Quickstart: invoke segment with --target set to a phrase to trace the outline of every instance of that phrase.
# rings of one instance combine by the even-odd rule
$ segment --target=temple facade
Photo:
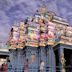
[[[35,14],[31,17],[26,18],[26,20],[22,21],[17,25],[18,24],[14,24],[11,29],[9,34],[9,38],[5,48],[4,49],[6,49],[4,52],[3,50],[0,52],[0,56],[1,60],[5,60],[3,62],[7,63],[7,72],[70,72],[72,69],[71,70],[72,64],[72,53],[71,55],[72,49],[72,27],[69,26],[68,22],[64,19],[63,19],[60,17],[59,17],[54,13],[47,11],[47,9],[45,8],[39,8],[41,9],[37,10]],[[2,46],[1,49],[2,49],[4,48]]]

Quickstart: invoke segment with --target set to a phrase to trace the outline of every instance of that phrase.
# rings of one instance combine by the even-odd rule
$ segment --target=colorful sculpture
[[[66,61],[64,57],[64,54],[62,52],[61,57],[61,61],[62,69],[66,68],[65,67],[65,63]]]
[[[56,14],[52,12],[48,12],[47,9],[48,8],[42,7],[40,9],[36,11],[36,12],[33,16],[26,18],[26,21],[24,22],[20,22],[20,23],[19,27],[14,25],[12,29],[11,28],[11,32],[10,35],[9,40],[14,39],[15,42],[17,46],[17,48],[19,48],[21,44],[22,42],[22,47],[27,46],[31,46],[36,47],[40,46],[53,45],[58,42],[60,43],[67,44],[71,44],[72,42],[72,34],[71,29],[72,31],[71,27],[69,27],[67,22],[63,19],[57,16],[56,15]],[[19,39],[23,41],[21,42],[20,44]],[[19,44],[19,47],[18,46]]]

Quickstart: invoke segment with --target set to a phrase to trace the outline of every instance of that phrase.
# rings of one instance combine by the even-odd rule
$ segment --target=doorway
[[[54,51],[55,55],[56,63],[56,72],[60,72],[59,69],[59,56],[58,49]]]
[[[10,57],[7,55],[0,55],[0,66],[5,62],[7,61],[7,57]]]
[[[66,68],[66,72],[72,72],[72,50],[70,49],[64,49],[64,56],[66,61],[65,65],[66,63],[65,70]]]

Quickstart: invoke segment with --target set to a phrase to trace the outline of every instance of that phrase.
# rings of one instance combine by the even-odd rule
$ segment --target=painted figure
[[[65,63],[66,61],[64,57],[64,54],[61,55],[61,60],[62,68],[62,72],[65,72]]]
[[[45,64],[43,60],[41,60],[40,63],[40,72],[43,72],[44,70],[44,64]]]
[[[28,72],[28,60],[27,58],[25,64],[24,68],[24,72]]]

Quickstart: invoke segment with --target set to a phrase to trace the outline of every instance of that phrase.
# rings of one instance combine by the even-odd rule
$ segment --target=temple
[[[14,24],[11,29],[10,31],[8,40],[6,44],[4,45],[3,46],[1,42],[0,45],[1,43],[0,48],[0,59],[2,62],[0,64],[6,62],[7,64],[9,63],[10,65],[7,70],[9,71],[7,72],[71,72],[72,70],[72,59],[71,61],[72,57],[72,52],[71,54],[72,50],[72,27],[70,27],[68,22],[64,19],[56,15],[55,13],[47,11],[47,9],[43,7],[36,11],[36,12],[33,16],[29,17],[28,17],[23,21],[22,21],[18,24]]]

